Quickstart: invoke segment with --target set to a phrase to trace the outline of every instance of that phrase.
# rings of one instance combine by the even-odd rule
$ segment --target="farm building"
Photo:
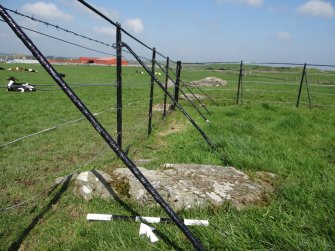
[[[95,63],[95,60],[98,58],[94,57],[80,57],[79,59],[81,63],[87,64],[90,63]]]
[[[79,57],[79,59],[52,59],[48,61],[51,63],[59,63],[72,64],[70,63],[77,64],[90,64],[109,65],[116,65],[116,57],[105,57],[101,58],[91,57]],[[129,64],[128,61],[123,58],[122,59],[122,65],[127,65]]]
[[[114,65],[116,65],[116,57],[106,57],[102,58],[99,58],[95,59],[94,63],[97,64]],[[122,65],[128,65],[128,61],[123,58],[122,59]]]
[[[52,64],[79,64],[81,63],[79,59],[49,59],[48,61]]]

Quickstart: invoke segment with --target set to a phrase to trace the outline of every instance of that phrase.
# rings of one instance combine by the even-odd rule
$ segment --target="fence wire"
[[[268,102],[280,104],[289,104],[294,105],[296,101],[304,64],[294,63],[273,63],[244,63],[242,74],[242,98],[249,103],[257,103]],[[206,91],[213,100],[220,101],[228,102],[230,98],[232,105],[236,98],[237,87],[240,68],[237,62],[223,62],[219,63],[211,62],[209,63],[183,64],[187,69],[207,77],[214,76],[228,81],[228,85],[221,88],[205,87],[200,87],[202,91]],[[332,106],[335,90],[332,88],[335,86],[334,71],[327,71],[311,68],[312,64],[307,64],[306,74],[307,78],[302,87],[302,98],[301,103],[305,105],[307,99],[306,88],[309,87],[309,91],[311,96],[311,100],[314,107],[323,107]],[[182,78],[184,82],[190,83],[194,80],[188,77]],[[196,86],[189,85],[194,91]],[[270,97],[274,100],[269,99]]]

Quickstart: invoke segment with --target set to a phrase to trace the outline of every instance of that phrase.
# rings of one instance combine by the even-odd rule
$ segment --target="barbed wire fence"
[[[253,102],[290,104],[299,103],[308,104],[312,107],[321,106],[335,106],[329,100],[333,99],[335,95],[334,73],[324,72],[315,72],[311,67],[335,67],[331,65],[318,65],[308,64],[306,69],[302,72],[302,64],[276,63],[251,63],[229,62],[185,63],[183,65],[197,66],[194,71],[203,70],[198,68],[207,65],[214,65],[214,68],[207,67],[206,71],[216,71],[221,76],[228,79],[228,85],[216,88],[201,87],[190,84],[191,80],[184,80],[181,74],[181,62],[171,60],[156,50],[137,39],[126,31],[118,24],[105,17],[104,18],[118,29],[120,34],[124,34],[149,50],[152,54],[152,58],[136,54],[129,42],[121,38],[113,44],[100,41],[48,22],[28,16],[20,12],[4,8],[11,13],[69,34],[104,46],[108,51],[99,50],[77,43],[57,37],[23,26],[18,26],[20,28],[78,48],[105,55],[121,57],[138,64],[149,79],[145,79],[145,84],[150,89],[145,98],[130,102],[122,106],[119,102],[116,106],[91,114],[95,117],[111,112],[115,115],[127,107],[134,108],[139,104],[149,103],[149,121],[144,117],[136,122],[136,125],[127,124],[120,131],[120,124],[114,125],[111,129],[118,139],[119,148],[122,149],[122,143],[120,139],[124,131],[133,132],[139,130],[143,132],[146,122],[150,123],[146,132],[150,135],[152,128],[152,108],[154,101],[162,99],[164,104],[163,119],[167,114],[167,98],[171,98],[171,107],[177,107],[202,135],[207,143],[212,146],[211,142],[203,131],[178,101],[179,91],[186,99],[189,105],[195,109],[200,117],[207,121],[207,115],[211,113],[206,106],[195,94],[199,92],[203,94],[214,103],[224,100],[229,104],[248,104]],[[83,117],[40,130],[34,133],[25,135],[2,144],[0,148],[6,148],[18,142],[24,141],[30,138],[63,128],[71,124],[75,124],[86,119]],[[160,201],[162,206],[180,228],[191,241],[195,248],[201,250],[201,244],[181,222],[171,209],[158,197],[152,196]],[[43,194],[51,193],[40,192],[35,196],[14,204],[9,204],[0,209],[0,212],[6,212],[17,209],[30,203],[37,204],[41,199]],[[108,149],[104,149],[98,156],[74,166],[64,177],[73,174],[104,157]],[[70,83],[71,89],[86,87],[115,87],[117,92],[121,82],[118,77],[109,84],[94,84]],[[304,88],[308,86],[311,95],[309,100],[303,99],[297,103],[297,93],[298,87]],[[122,81],[122,88],[139,88],[139,81]],[[40,85],[41,91],[52,91],[63,90],[58,86],[47,84]],[[78,1],[99,15],[103,15],[83,1]],[[170,93],[167,85],[170,80],[172,86],[175,95]],[[127,164],[134,168],[134,164],[121,154]],[[198,104],[188,98],[186,91],[194,97]],[[161,88],[160,93],[154,90],[154,82]],[[52,86],[55,88],[42,89],[42,87]],[[157,75],[156,71],[163,72],[162,76]],[[144,134],[138,133],[134,140]],[[9,20],[0,20],[7,23]],[[53,191],[54,185],[49,190]],[[203,111],[207,112],[206,116]],[[220,65],[224,65],[222,69]]]
[[[0,6],[1,14],[3,19],[17,35],[55,81],[77,107],[85,116],[124,163],[134,174],[153,197],[161,206],[187,237],[197,250],[203,250],[201,243],[192,233],[179,217],[170,207],[145,178],[129,158],[122,151],[122,109],[121,76],[120,60],[122,57],[121,53],[126,52],[134,57],[144,69],[151,79],[150,84],[150,90],[149,121],[151,121],[154,89],[153,88],[155,82],[161,89],[172,101],[175,107],[177,107],[196,128],[208,143],[212,146],[206,135],[192,118],[177,101],[173,95],[163,86],[163,80],[155,76],[155,60],[154,53],[166,59],[169,59],[154,49],[149,47],[126,31],[118,24],[113,22],[84,1],[78,1],[102,17],[117,28],[116,43],[111,45],[103,42],[47,22],[23,14],[12,10],[6,9]],[[117,116],[116,134],[117,139],[117,143],[114,141],[100,124],[96,118],[96,114],[90,112],[72,90],[68,84],[64,81],[48,62],[44,56],[22,30],[27,30],[64,43],[80,48],[107,55],[115,55],[117,59],[117,68],[116,85],[117,103],[115,109]],[[11,12],[15,14],[57,29],[75,36],[95,42],[116,50],[116,54],[94,49],[92,48],[44,33],[22,26],[18,26],[6,11]],[[153,52],[153,57],[151,60],[135,53],[130,46],[121,40],[121,33],[125,34]],[[35,133],[26,135],[1,145],[1,148],[6,148],[20,141],[55,130],[80,121],[81,119],[68,121],[68,122],[44,129]],[[35,198],[23,201],[17,204],[19,206],[10,205],[1,209],[2,213],[21,206]],[[146,64],[148,61],[152,63],[151,71]],[[149,135],[152,127],[150,124],[147,131]],[[83,85],[75,87],[83,87]],[[46,89],[43,91],[50,91]]]
[[[191,88],[211,93],[211,98],[217,101],[225,101],[227,105],[237,104],[239,105],[257,103],[261,103],[294,105],[298,108],[300,103],[309,107],[333,107],[335,95],[335,77],[334,73],[335,65],[306,64],[292,63],[264,63],[250,62],[246,63],[242,61],[240,62],[215,62],[193,63],[186,63],[185,67],[192,71],[206,71],[207,76],[211,72],[217,76],[227,81],[228,84],[222,87],[201,87],[191,84],[191,79],[185,80]]]

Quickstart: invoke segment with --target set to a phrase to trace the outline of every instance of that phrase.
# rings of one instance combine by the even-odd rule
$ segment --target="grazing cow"
[[[7,70],[12,71],[24,71],[24,68],[22,67],[10,67],[12,68],[8,68]]]
[[[35,86],[27,83],[16,83],[17,78],[16,80],[14,77],[11,77],[6,80],[10,80],[9,81],[7,85],[7,89],[8,91],[21,92],[35,92],[36,90]]]
[[[0,66],[0,70],[5,70],[5,68],[1,67]]]
[[[66,75],[62,73],[57,74],[62,78],[64,78]]]
[[[136,70],[136,73],[140,74],[144,74],[144,72],[142,71]]]
[[[25,68],[24,70],[29,72],[33,72],[37,73],[37,70],[29,68]]]
[[[16,67],[11,68],[13,67],[9,68],[6,70],[11,71],[24,71],[37,73],[37,70],[30,68]]]

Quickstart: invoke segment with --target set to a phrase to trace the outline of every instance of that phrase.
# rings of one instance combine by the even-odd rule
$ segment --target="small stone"
[[[82,172],[74,178],[74,189],[73,191],[75,195],[82,198],[87,201],[96,198],[113,199],[114,195],[112,192],[113,191],[110,184],[112,182],[112,178],[107,173],[100,171],[93,170],[93,171]]]

